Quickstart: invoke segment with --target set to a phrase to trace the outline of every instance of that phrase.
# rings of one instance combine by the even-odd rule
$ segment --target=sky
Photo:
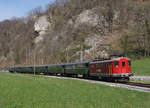
[[[5,19],[10,19],[14,17],[23,17],[27,16],[30,11],[35,8],[39,6],[45,7],[46,5],[47,4],[52,2],[55,0],[0,0],[0,21],[7,20]]]

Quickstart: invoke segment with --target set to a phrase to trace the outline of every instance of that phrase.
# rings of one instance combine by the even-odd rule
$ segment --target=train
[[[78,77],[89,78],[93,78],[112,81],[129,81],[131,76],[133,76],[133,74],[131,68],[131,59],[130,59],[126,57],[117,57],[119,58],[115,58],[107,60],[99,60],[83,62],[70,63],[62,64],[55,64],[36,66],[15,66],[9,67],[9,72],[14,73],[34,74],[54,75],[64,76],[69,77]]]

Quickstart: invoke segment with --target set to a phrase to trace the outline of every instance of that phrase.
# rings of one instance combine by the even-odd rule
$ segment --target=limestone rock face
[[[40,35],[41,36],[36,37],[34,41],[36,43],[42,42],[44,39],[44,37]]]
[[[81,26],[79,25],[81,24],[89,24],[91,26],[96,26],[98,24],[99,20],[99,18],[97,14],[94,14],[92,10],[86,10],[84,11],[80,14],[78,16],[75,22],[75,27]]]
[[[46,16],[42,16],[38,18],[37,18],[34,25],[35,31],[38,32],[39,36],[35,38],[35,43],[39,43],[39,42],[43,41],[45,33],[46,35],[47,33],[47,31],[50,27],[51,29],[51,23],[49,23]]]
[[[43,34],[43,33],[47,31],[49,27],[50,29],[51,25],[48,21],[46,16],[43,16],[39,17],[35,22],[35,26],[34,24],[35,30],[36,31]]]
[[[89,53],[94,52],[94,55],[98,57],[105,58],[106,58],[110,55],[108,54],[109,46],[107,45],[105,45],[105,39],[106,41],[105,37],[99,36],[100,35],[95,35],[91,37],[90,37],[85,40],[85,44],[89,46],[91,46],[91,48],[87,50],[85,50],[86,55],[87,54],[91,54]]]
[[[105,34],[108,32],[106,28],[108,25],[107,21],[106,20],[103,15],[103,14],[98,13],[100,14],[98,15],[95,10],[96,9],[93,9],[89,10],[85,10],[78,15],[75,21],[74,26],[76,28],[80,27],[80,25],[84,25],[84,24],[94,28],[97,29],[97,32],[94,32],[88,36],[89,37],[85,39],[85,43],[84,44],[88,46],[91,46],[91,48],[87,50],[85,50],[85,54],[87,55],[92,53],[92,52],[94,53],[93,56],[105,58],[106,58],[110,55],[108,54],[109,46],[107,45],[103,45],[107,43],[105,41],[107,36]],[[100,10],[102,10],[101,8]]]

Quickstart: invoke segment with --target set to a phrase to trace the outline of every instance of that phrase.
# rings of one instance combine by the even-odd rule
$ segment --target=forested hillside
[[[43,11],[39,6],[31,11],[28,17],[24,18],[14,18],[10,20],[7,20],[0,22],[0,61],[1,67],[7,67],[11,65],[37,65],[54,63],[58,63],[71,62],[83,60],[90,60],[96,58],[107,58],[113,54],[121,54],[133,58],[137,58],[150,56],[150,1],[148,0],[56,0],[55,2],[47,5]]]

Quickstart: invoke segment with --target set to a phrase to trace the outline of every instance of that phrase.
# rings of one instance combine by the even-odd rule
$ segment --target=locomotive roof
[[[120,58],[115,58],[108,60],[104,60],[100,61],[90,62],[90,64],[99,63],[109,62],[118,61],[121,59],[125,59],[130,60],[129,58],[125,57],[118,57]]]
[[[132,60],[130,58],[124,57],[117,57],[119,58],[114,58],[111,60],[118,60],[123,59]]]

